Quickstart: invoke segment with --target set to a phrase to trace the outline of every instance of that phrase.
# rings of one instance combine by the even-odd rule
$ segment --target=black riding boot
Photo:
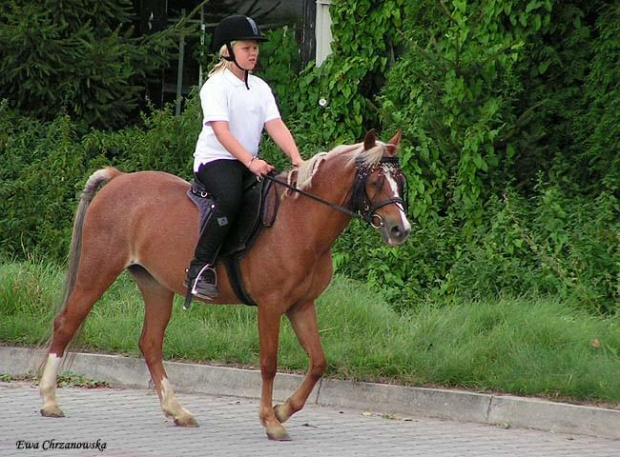
[[[186,283],[188,287],[184,308],[188,309],[193,295],[205,299],[212,299],[218,295],[215,267],[220,248],[241,206],[243,197],[243,182],[246,176],[253,175],[241,162],[234,160],[221,159],[202,165],[196,174],[196,179],[201,182],[214,201],[214,205],[201,230],[200,236],[194,252],[194,259],[190,263]]]
[[[187,290],[185,309],[189,308],[192,296],[208,300],[218,297],[217,280],[217,275],[215,269],[216,260],[220,246],[228,228],[228,223],[220,225],[216,220],[221,219],[227,220],[225,216],[221,216],[216,207],[215,208],[202,229],[198,243],[195,250],[195,255],[188,268],[185,283]]]

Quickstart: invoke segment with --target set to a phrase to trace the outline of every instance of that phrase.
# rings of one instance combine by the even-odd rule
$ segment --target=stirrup
[[[207,264],[199,271],[196,277],[193,282],[191,291],[193,295],[204,299],[211,300],[216,297],[218,292],[217,287],[217,274],[215,268],[211,264]],[[207,272],[212,273],[213,275],[213,283],[208,282],[207,283],[205,279],[205,284],[212,287],[212,293],[208,294],[204,294],[199,292],[197,286],[202,278],[203,274]]]
[[[198,272],[195,277],[190,277],[189,275],[191,267],[186,271],[188,276],[186,278],[184,284],[187,288],[186,296],[183,307],[186,311],[191,307],[191,303],[194,296],[206,300],[211,300],[218,295],[217,284],[217,274],[215,268],[210,264],[205,264]],[[209,272],[213,274],[214,280],[214,284],[206,283],[212,286],[210,293],[202,293],[198,290],[197,286],[202,276],[205,272]]]

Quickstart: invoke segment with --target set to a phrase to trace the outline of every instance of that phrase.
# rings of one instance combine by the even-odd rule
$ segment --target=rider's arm
[[[290,131],[281,118],[276,118],[265,123],[265,128],[278,147],[289,157],[293,166],[300,166],[303,162],[294,139]]]
[[[247,167],[254,173],[260,176],[264,175],[273,170],[273,166],[261,159],[255,157],[244,148],[242,144],[238,141],[229,129],[229,123],[226,121],[211,121],[211,126],[218,140],[227,151]]]

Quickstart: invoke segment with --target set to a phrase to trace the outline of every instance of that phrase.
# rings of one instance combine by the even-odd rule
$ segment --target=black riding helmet
[[[214,46],[217,52],[225,44],[228,51],[229,57],[222,57],[225,59],[234,63],[240,68],[234,55],[231,42],[236,41],[253,41],[264,42],[269,40],[261,35],[259,28],[252,18],[242,15],[232,15],[222,20],[215,29],[214,36]],[[248,81],[248,73],[245,69],[245,80],[246,86],[249,90]]]
[[[214,45],[217,52],[222,45],[231,43],[233,41],[247,41],[252,40],[262,42],[269,40],[262,36],[258,27],[254,20],[249,17],[242,15],[232,15],[222,20],[215,29],[214,36]]]

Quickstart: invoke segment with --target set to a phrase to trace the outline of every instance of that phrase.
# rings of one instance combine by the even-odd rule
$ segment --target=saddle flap
[[[258,180],[255,176],[252,179],[245,183],[244,198],[242,206],[222,248],[221,255],[228,256],[243,257],[250,248],[263,227],[270,227],[275,219],[276,214],[277,202],[269,202],[268,200],[273,199],[277,200],[277,192],[271,181],[267,180]],[[264,208],[270,208],[267,220],[268,224],[264,224],[266,212]]]

